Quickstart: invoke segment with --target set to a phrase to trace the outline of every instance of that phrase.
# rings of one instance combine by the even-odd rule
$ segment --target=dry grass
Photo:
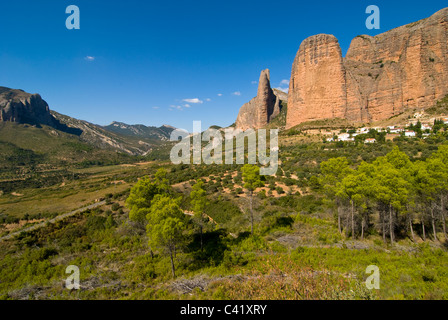
[[[258,263],[248,271],[244,271],[244,275],[237,277],[231,277],[216,281],[210,284],[211,290],[220,290],[227,299],[234,300],[244,299],[251,300],[322,300],[355,299],[365,298],[366,292],[358,289],[357,282],[354,275],[348,274],[342,274],[325,270],[317,270],[305,265],[299,263],[289,258],[272,255],[262,257]]]
[[[29,189],[21,190],[20,193],[3,194],[0,198],[0,213],[3,212],[11,216],[22,217],[26,214],[32,215],[42,213],[55,214],[59,214],[71,211],[91,203],[100,198],[104,198],[106,194],[113,193],[118,193],[127,189],[132,185],[123,180],[116,180],[110,181],[110,177],[117,174],[133,173],[128,167],[125,171],[121,166],[110,166],[75,170],[78,172],[93,174],[81,180],[65,181],[61,184],[49,187],[37,189]]]

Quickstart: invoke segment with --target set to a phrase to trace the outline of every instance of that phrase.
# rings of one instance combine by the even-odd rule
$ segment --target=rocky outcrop
[[[287,103],[288,99],[288,93],[285,92],[279,89],[275,88],[273,89],[274,95],[275,95],[280,99],[278,100],[283,101]]]
[[[46,125],[68,133],[80,135],[83,132],[74,128],[70,128],[63,124],[53,117],[50,111],[48,104],[43,100],[39,94],[30,94],[20,90],[13,89],[2,87],[0,87],[0,121],[4,121],[15,122],[25,124],[38,125]]]
[[[337,39],[331,35],[320,34],[306,39],[301,45],[293,64],[293,71],[290,83],[287,120],[287,127],[303,122],[317,119],[328,118],[344,117],[345,109],[346,90],[345,75],[341,50]]]
[[[374,37],[368,36],[357,36],[352,42],[344,59],[337,39],[331,35],[317,35],[304,40],[300,47],[293,64],[290,83],[288,104],[287,129],[303,122],[329,118],[342,118],[357,122],[368,122],[386,119],[410,109],[423,109],[433,106],[435,102],[448,94],[448,8],[440,11],[429,18],[404,26],[392,30]]]
[[[273,91],[270,84],[270,71],[267,69],[261,72],[258,87],[257,96],[247,103],[242,106],[239,112],[236,122],[236,128],[239,129],[246,130],[250,128],[257,129],[264,127],[277,116],[278,116],[281,110],[281,100],[279,96],[281,91]]]

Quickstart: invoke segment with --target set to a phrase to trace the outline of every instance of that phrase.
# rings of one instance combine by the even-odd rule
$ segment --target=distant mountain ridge
[[[68,126],[80,129],[82,133],[80,137],[83,141],[100,148],[113,148],[131,155],[145,155],[152,150],[153,147],[169,140],[169,134],[175,129],[166,128],[163,126],[159,128],[155,127],[149,127],[142,125],[130,125],[120,122],[114,122],[107,126],[96,125],[87,121],[77,119],[51,111],[52,114],[60,121]]]
[[[104,127],[106,130],[120,134],[125,135],[138,137],[158,140],[165,141],[169,140],[170,134],[174,129],[174,128],[165,125],[161,127],[147,126],[140,124],[131,125],[121,122],[114,121],[109,125]]]
[[[169,140],[170,134],[175,128],[167,125],[158,128],[142,125],[130,125],[120,122],[114,122],[107,126],[102,126],[94,124],[84,120],[80,120],[51,110],[48,105],[39,94],[31,94],[22,90],[0,87],[0,122],[12,122],[40,127],[41,125],[48,126],[60,131],[78,136],[80,140],[100,149],[110,149],[132,155],[145,155],[152,150],[153,146],[157,146],[164,142]]]
[[[151,150],[151,145],[145,142],[140,144],[136,141],[107,130],[102,126],[91,123],[87,121],[74,118],[51,111],[52,114],[61,122],[70,127],[76,128],[82,131],[80,138],[83,141],[95,147],[103,149],[112,149],[132,155],[143,155]]]

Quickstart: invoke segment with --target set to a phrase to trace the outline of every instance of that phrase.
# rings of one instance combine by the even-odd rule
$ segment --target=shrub
[[[106,227],[106,221],[107,219],[105,217],[93,215],[93,216],[88,217],[86,224],[86,227],[91,231],[104,230]]]
[[[276,190],[278,194],[284,194],[285,192],[282,187],[276,187],[275,190]]]

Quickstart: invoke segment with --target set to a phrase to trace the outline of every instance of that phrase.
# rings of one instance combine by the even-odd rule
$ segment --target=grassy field
[[[6,213],[11,216],[20,218],[27,214],[32,216],[37,214],[56,215],[62,213],[71,211],[90,203],[111,193],[118,193],[128,189],[138,178],[154,170],[152,163],[145,163],[141,164],[119,165],[111,166],[82,168],[78,169],[74,168],[69,170],[72,174],[68,174],[67,179],[63,179],[56,185],[40,188],[21,188],[9,193],[4,193],[0,197],[0,213]],[[76,174],[77,178],[72,181],[73,174]]]

